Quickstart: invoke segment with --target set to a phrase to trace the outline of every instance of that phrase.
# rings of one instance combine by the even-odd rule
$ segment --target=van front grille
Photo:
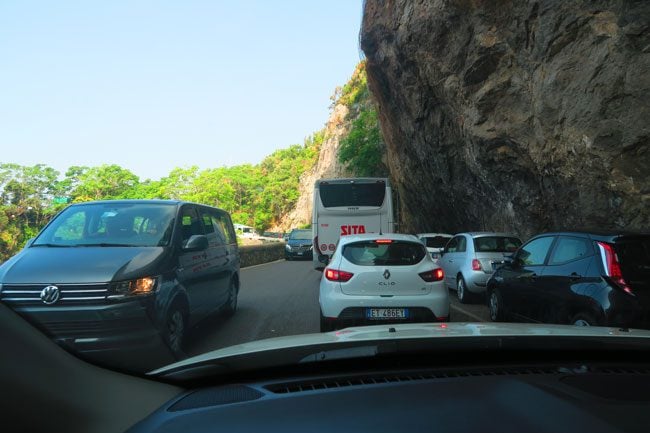
[[[53,284],[60,290],[60,298],[52,305],[67,305],[83,303],[93,303],[105,300],[108,294],[108,286],[105,282],[95,284]],[[4,284],[0,290],[0,301],[6,303],[24,305],[43,304],[41,297],[41,293],[48,284]]]

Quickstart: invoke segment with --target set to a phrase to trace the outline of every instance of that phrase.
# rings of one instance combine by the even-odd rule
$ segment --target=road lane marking
[[[478,316],[453,304],[450,305],[451,308],[456,310],[461,313],[466,315],[478,321],[483,322],[485,321],[485,319]]]
[[[255,265],[244,267],[243,267],[239,270],[242,271],[250,269],[267,265],[282,262],[286,260],[284,259],[278,259],[278,260],[270,262],[263,263]]]

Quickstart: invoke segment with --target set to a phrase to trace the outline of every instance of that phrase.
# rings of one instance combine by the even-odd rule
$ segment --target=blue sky
[[[358,35],[361,18],[361,0],[245,1],[190,0],[176,1],[55,1],[3,0],[0,4],[0,162],[13,162],[25,165],[44,163],[62,172],[71,165],[119,164],[144,179],[164,177],[172,168],[196,165],[203,168],[258,162],[273,151],[299,142],[326,123],[330,98],[336,86],[344,84],[360,59]]]

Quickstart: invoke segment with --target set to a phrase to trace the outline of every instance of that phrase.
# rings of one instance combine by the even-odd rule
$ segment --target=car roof
[[[419,233],[415,236],[422,237],[431,237],[440,236],[451,237],[455,236],[453,234],[443,233]]]
[[[594,230],[578,229],[577,230],[555,231],[544,232],[536,235],[533,237],[548,236],[556,236],[561,235],[568,236],[572,235],[577,236],[587,236],[593,239],[600,240],[611,240],[622,237],[650,236],[650,232],[645,232],[639,231],[637,232],[625,230],[608,230],[596,229]]]
[[[396,240],[407,241],[422,242],[414,235],[410,234],[388,233],[384,234],[370,233],[365,234],[341,236],[340,240],[341,244],[348,244],[354,242],[373,240],[380,239],[387,239]]]
[[[498,232],[492,232],[484,231],[482,232],[466,232],[456,234],[458,235],[468,235],[474,238],[478,237],[489,236],[493,236],[514,237],[518,238],[520,237],[512,233]]]

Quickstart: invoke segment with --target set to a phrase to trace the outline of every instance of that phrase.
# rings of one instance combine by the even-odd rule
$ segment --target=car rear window
[[[482,236],[474,239],[475,252],[514,252],[520,247],[522,243],[519,239],[514,237],[494,236]]]
[[[349,184],[327,183],[322,182],[319,187],[321,200],[324,207],[346,207],[350,206],[361,207],[365,206],[370,207],[381,207],[384,201],[386,190],[386,186],[385,182],[362,183]]]
[[[616,242],[616,251],[621,265],[623,276],[627,279],[633,280],[638,279],[646,279],[650,278],[650,237],[643,237],[645,238],[626,239]]]
[[[432,237],[426,237],[424,238],[426,246],[426,247],[431,248],[443,248],[446,244],[451,238],[452,237],[438,236],[434,236]]]
[[[344,246],[343,255],[347,260],[356,265],[365,266],[405,266],[414,265],[422,261],[427,254],[426,250],[422,244],[408,241],[394,241],[390,243],[378,243],[375,241],[363,241],[348,244]]]

